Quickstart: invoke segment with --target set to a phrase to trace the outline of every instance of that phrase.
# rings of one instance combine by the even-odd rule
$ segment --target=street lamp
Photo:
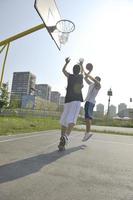
[[[111,87],[107,92],[108,97],[109,95],[108,103],[107,116],[109,115],[110,100],[111,96],[113,95],[112,92]]]

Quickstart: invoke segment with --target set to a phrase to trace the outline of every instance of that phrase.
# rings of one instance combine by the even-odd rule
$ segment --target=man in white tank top
[[[91,133],[90,135],[90,130],[93,117],[92,118],[93,112],[93,110],[96,102],[95,99],[101,87],[100,80],[101,82],[101,78],[97,76],[94,78],[90,75],[90,71],[87,75],[85,72],[85,76],[84,78],[87,84],[89,84],[88,92],[85,100],[86,101],[85,104],[84,108],[85,110],[85,115],[86,127],[86,131],[84,136],[82,140],[83,141],[85,141],[89,139],[92,135]]]

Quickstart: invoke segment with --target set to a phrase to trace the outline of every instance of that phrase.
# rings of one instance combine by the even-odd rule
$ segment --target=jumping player
[[[83,141],[87,141],[92,135],[91,133],[90,135],[90,130],[93,117],[92,118],[93,112],[93,110],[96,102],[95,99],[101,87],[100,80],[101,82],[101,78],[98,76],[97,75],[94,79],[90,74],[90,71],[89,73],[85,73],[85,77],[84,78],[87,84],[89,84],[88,92],[85,100],[86,101],[85,104],[84,108],[85,110],[85,115],[86,127],[86,131],[84,136],[82,140]]]
[[[64,150],[65,148],[66,143],[68,142],[68,138],[72,130],[72,129],[76,123],[80,111],[81,103],[82,102],[83,102],[82,90],[83,86],[83,65],[82,67],[83,61],[80,61],[80,63],[73,66],[73,74],[68,73],[66,69],[67,66],[70,61],[70,59],[69,57],[65,59],[65,64],[62,70],[62,71],[67,78],[67,86],[65,100],[64,109],[60,119],[61,127],[61,134],[60,141],[58,147],[60,151]]]

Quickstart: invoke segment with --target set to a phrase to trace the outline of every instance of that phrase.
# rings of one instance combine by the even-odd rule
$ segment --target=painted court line
[[[55,131],[51,132],[38,133],[34,135],[23,136],[12,138],[11,138],[4,140],[0,140],[0,143],[9,142],[20,140],[26,139],[29,138],[42,136],[46,136],[50,135],[54,133],[55,134],[57,134],[57,132],[53,132]],[[126,145],[133,146],[133,142],[132,144],[130,143],[119,142],[106,140],[99,139],[95,139],[91,138],[90,140],[91,140],[99,142],[107,143],[118,144]],[[70,138],[76,137],[75,138],[77,137],[75,136],[70,136]],[[80,134],[76,135],[79,136],[79,135]],[[52,143],[51,146],[53,146]]]
[[[47,136],[52,134],[54,133],[48,132],[49,133],[45,132],[44,133],[40,133],[33,135],[23,136],[12,138],[7,139],[3,140],[0,140],[0,143],[8,142],[17,141],[15,140],[20,140],[28,138],[36,137],[46,135]],[[57,134],[55,131],[54,134]]]
[[[37,133],[33,135],[21,136],[7,139],[1,140],[0,139],[0,143],[9,142],[20,140],[29,138],[41,136],[46,136],[54,134],[53,133],[57,135],[57,134],[61,135],[55,131],[50,132],[52,131],[49,132]],[[75,136],[70,136],[70,138],[74,137]]]

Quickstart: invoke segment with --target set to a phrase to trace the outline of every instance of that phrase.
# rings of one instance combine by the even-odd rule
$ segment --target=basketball
[[[93,70],[93,65],[91,63],[87,63],[89,64],[86,64],[86,68],[89,72]]]

